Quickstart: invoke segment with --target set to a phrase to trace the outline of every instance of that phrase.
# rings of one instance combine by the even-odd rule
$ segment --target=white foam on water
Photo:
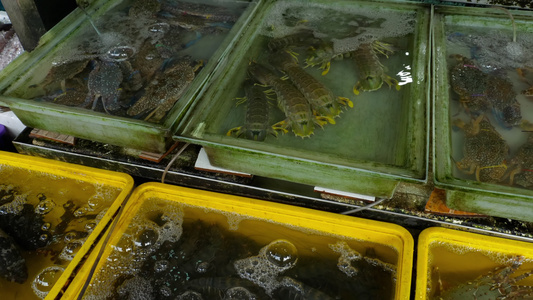
[[[146,201],[133,218],[118,244],[112,246],[114,249],[108,257],[107,262],[104,266],[95,276],[91,284],[91,288],[87,290],[88,299],[101,299],[111,296],[115,280],[121,276],[126,275],[136,275],[146,258],[151,255],[166,241],[177,242],[181,236],[182,232],[183,212],[181,207],[152,199]],[[164,271],[164,261],[158,265],[160,271]],[[146,292],[145,287],[138,292],[142,295]],[[152,218],[157,215],[158,217],[157,223]]]
[[[59,278],[65,269],[59,266],[52,266],[44,269],[35,277],[33,281],[31,286],[34,293],[38,298],[44,299],[48,294],[52,287]]]
[[[237,286],[238,287],[233,287],[226,290],[223,299],[226,300],[254,300],[258,298],[246,288]]]
[[[234,266],[240,277],[251,281],[265,290],[267,294],[271,295],[273,291],[277,289],[280,285],[278,278],[279,274],[295,266],[298,259],[298,255],[296,247],[289,241],[280,239],[272,242],[260,250],[258,255],[235,261]]]
[[[29,192],[24,194],[20,194],[16,193],[13,200],[0,206],[0,215],[12,214],[16,214],[20,213],[23,210],[24,204],[28,203],[27,202],[27,198],[29,194]]]
[[[227,212],[225,212],[221,213],[227,217],[227,221],[229,228],[227,229],[234,231],[238,230],[239,226],[240,223],[245,219],[247,219],[244,216],[239,214]]]
[[[364,257],[360,253],[353,249],[344,241],[339,241],[335,244],[327,245],[335,252],[340,254],[337,265],[338,269],[349,277],[352,277],[358,274],[358,269],[352,266],[352,262],[360,260]]]
[[[149,300],[153,298],[152,296],[153,292],[153,288],[148,280],[143,277],[137,276],[126,280],[117,288],[117,292],[120,297],[129,299],[130,300]]]
[[[81,239],[77,240],[71,241],[64,246],[59,255],[59,258],[66,261],[72,261],[75,256],[81,248],[86,239]]]
[[[366,7],[355,5],[339,5],[335,6],[324,4],[277,2],[273,7],[262,28],[261,34],[273,38],[278,38],[297,33],[303,29],[311,29],[315,37],[320,38],[329,37],[333,43],[334,53],[345,53],[357,49],[361,44],[388,38],[404,36],[413,32],[416,21],[416,12],[396,11],[378,7]],[[347,30],[342,28],[351,28],[354,30]]]

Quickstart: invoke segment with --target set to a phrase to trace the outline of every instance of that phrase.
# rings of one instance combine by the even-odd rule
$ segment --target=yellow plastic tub
[[[423,231],[419,237],[417,267],[416,292],[416,299],[474,299],[476,294],[481,299],[499,299],[498,297],[510,296],[514,288],[516,299],[523,299],[517,296],[530,295],[533,291],[533,276],[526,277],[515,282],[512,280],[525,273],[533,271],[533,245],[530,243],[443,228],[430,228]]]
[[[116,212],[133,187],[133,179],[127,174],[102,170],[45,159],[0,151],[0,227],[14,239],[27,266],[27,279],[20,283],[12,282],[0,277],[0,294],[4,300],[11,299],[54,299],[67,284],[70,277],[96,242],[99,236]]]
[[[409,299],[414,241],[406,229],[396,225],[246,198],[155,183],[147,183],[138,187],[129,199],[98,260],[101,241],[63,295],[64,299],[76,299],[86,282],[90,282],[83,296],[87,298],[127,297],[129,293],[149,297],[157,297],[164,294],[174,298],[185,293],[201,293],[204,299],[211,299],[209,293],[244,297],[249,292],[258,295],[282,293],[293,298],[301,293],[291,287],[299,286],[306,295],[326,299],[337,295],[327,288],[334,277],[340,293],[348,288],[359,289],[359,293],[370,293],[373,288],[384,290],[383,282],[392,283],[387,298],[379,296],[371,299]],[[312,285],[311,280],[320,280],[321,284]],[[94,263],[96,271],[91,275],[90,270]]]

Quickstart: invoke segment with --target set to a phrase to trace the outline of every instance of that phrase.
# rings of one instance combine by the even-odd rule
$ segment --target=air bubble
[[[132,57],[135,53],[134,48],[133,48],[129,46],[118,46],[111,49],[107,52],[107,58],[110,58],[109,59],[117,62],[124,61]]]
[[[209,262],[200,262],[197,264],[196,271],[199,273],[206,273],[208,270],[210,265]]]
[[[150,299],[153,292],[153,288],[148,280],[139,276],[137,276],[130,279],[125,280],[117,289],[117,293],[123,298],[134,299]],[[126,297],[128,295],[131,297]]]
[[[156,33],[166,33],[168,30],[170,26],[169,24],[164,22],[159,22],[161,23],[156,23],[150,26],[148,30],[151,32]]]
[[[63,272],[64,268],[57,266],[52,266],[44,269],[36,276],[32,283],[32,288],[34,292],[39,298],[44,299],[50,291]]]
[[[160,294],[165,297],[170,297],[172,295],[172,291],[171,291],[170,287],[166,286],[164,286],[160,288]]]
[[[154,265],[154,271],[157,272],[161,272],[165,271],[168,267],[169,263],[167,260],[158,260],[160,261],[156,261]]]
[[[93,196],[87,200],[87,204],[89,208],[93,210],[97,208],[104,200],[101,196],[95,195]]]
[[[250,292],[250,291],[243,287],[233,287],[225,291],[224,300],[249,300],[256,299],[256,296]]]
[[[155,231],[151,229],[148,229],[141,231],[137,236],[134,242],[135,245],[142,248],[149,247],[155,244],[159,238],[159,234]]]
[[[278,279],[279,274],[293,267],[297,261],[297,249],[292,243],[286,240],[275,240],[265,247],[261,248],[258,255],[235,261],[234,264],[235,269],[241,278],[249,280],[261,287],[270,295],[279,285]]]
[[[340,255],[337,265],[338,269],[349,277],[352,277],[358,274],[358,269],[353,266],[351,262],[361,260],[363,256],[358,252],[350,247],[345,241],[339,241],[335,244],[330,244],[329,246],[332,250]]]
[[[27,201],[27,198],[28,194],[24,194],[22,195],[16,194],[13,200],[0,206],[0,215],[11,214],[18,214],[23,210],[24,206],[24,205]]]
[[[64,241],[68,243],[69,242],[74,240],[77,239],[78,235],[77,232],[73,231],[69,231],[71,232],[66,233],[64,237]]]
[[[87,213],[88,209],[85,207],[82,207],[78,208],[78,209],[74,211],[73,215],[78,218],[83,216]]]
[[[49,240],[48,239],[48,235],[46,234],[42,234],[39,236],[39,240],[44,242],[45,241]]]
[[[177,295],[176,300],[203,300],[202,296],[198,293],[193,291],[187,291],[178,296]]]
[[[277,266],[282,268],[291,267],[296,263],[298,257],[296,248],[293,244],[286,240],[278,240],[273,242],[266,247],[265,253],[268,260],[273,264]]]
[[[97,225],[97,222],[93,221],[90,221],[85,224],[85,230],[88,232],[92,232]]]
[[[48,231],[51,227],[51,223],[43,223],[41,227],[41,230],[44,231]]]
[[[79,250],[83,245],[83,241],[74,241],[65,245],[65,246],[59,256],[59,258],[64,260],[71,261],[75,256]]]

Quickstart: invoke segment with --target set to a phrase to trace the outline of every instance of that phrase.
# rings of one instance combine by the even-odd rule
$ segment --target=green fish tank
[[[173,0],[155,1],[126,0],[102,1],[90,1],[87,7],[78,8],[42,37],[37,48],[31,52],[25,52],[0,73],[0,103],[11,108],[22,122],[27,126],[139,150],[161,153],[166,151],[178,121],[210,79],[212,72],[221,64],[258,6],[258,1],[189,1]]]
[[[427,179],[429,114],[429,5],[402,2],[328,1],[268,1],[264,3],[221,67],[217,69],[210,86],[187,112],[174,139],[204,146],[212,165],[252,174],[372,196],[390,198],[400,181],[425,183]]]
[[[531,16],[529,12],[490,7],[483,8],[447,7],[435,6],[433,19],[435,79],[434,109],[434,170],[436,186],[447,190],[446,203],[450,208],[501,217],[530,221],[533,206],[531,146],[532,113],[531,90],[531,52],[527,50],[533,45]]]

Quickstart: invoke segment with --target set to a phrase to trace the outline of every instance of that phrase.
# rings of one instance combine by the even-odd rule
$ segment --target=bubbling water
[[[132,300],[141,300],[152,299],[153,289],[148,280],[142,277],[137,276],[130,279],[125,280],[117,289],[118,295],[123,298],[127,297],[127,299]]]
[[[98,299],[110,297],[113,290],[113,286],[118,277],[130,275],[135,276],[139,271],[146,258],[156,252],[165,241],[176,242],[180,239],[182,232],[183,212],[180,207],[172,206],[165,206],[163,210],[160,202],[155,201],[153,202],[147,202],[136,215],[128,226],[128,230],[124,233],[124,237],[117,244],[113,246],[114,251],[110,255],[107,260],[107,264],[106,268],[110,272],[101,272],[95,277],[91,287],[86,295],[90,299]],[[148,281],[144,282],[127,281],[122,284],[122,293],[126,293],[130,284],[139,283],[139,295],[147,295],[148,287],[152,291],[153,288]],[[168,271],[169,261],[161,260],[155,263],[153,267],[154,274]],[[130,292],[129,299],[135,299],[131,298],[134,292]],[[120,293],[119,289],[116,290]]]
[[[56,205],[51,199],[44,197],[44,199],[39,199],[41,200],[37,205],[35,208],[35,213],[38,214],[46,214],[53,210],[53,209]]]
[[[203,300],[203,298],[200,293],[193,291],[187,291],[181,294],[176,297],[176,300]]]
[[[280,283],[277,279],[279,274],[293,267],[296,263],[298,259],[298,255],[296,247],[290,242],[286,240],[280,239],[272,242],[260,250],[258,255],[235,261],[234,266],[241,278],[249,280],[261,287],[270,295],[278,288]]]
[[[335,244],[330,244],[329,247],[335,252],[340,254],[337,265],[338,269],[349,277],[352,277],[358,274],[359,270],[352,266],[352,262],[357,261],[362,259],[362,255],[355,250],[349,247],[349,245],[344,241],[340,241]]]
[[[250,300],[257,299],[255,295],[245,288],[243,287],[233,287],[225,291],[224,295],[223,300]]]
[[[55,283],[59,278],[64,271],[64,268],[57,266],[52,266],[44,269],[36,276],[32,283],[32,288],[34,292],[39,298],[44,299],[48,294],[52,288]]]
[[[265,254],[269,262],[281,268],[291,267],[295,264],[298,257],[296,248],[293,244],[288,241],[284,240],[278,240],[273,242],[266,247]]]

